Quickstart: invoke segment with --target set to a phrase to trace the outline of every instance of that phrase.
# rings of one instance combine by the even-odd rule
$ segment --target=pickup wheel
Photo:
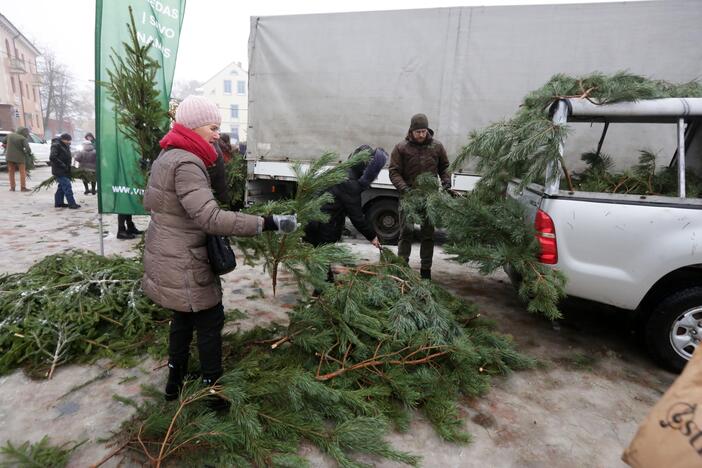
[[[649,350],[660,364],[675,372],[681,372],[702,339],[702,287],[691,287],[674,293],[662,300],[655,308],[650,316],[646,325],[646,340]]]
[[[400,224],[398,207],[398,203],[397,199],[383,198],[372,202],[366,213],[367,218],[376,232],[381,242],[385,244],[396,244],[399,238],[400,230]]]

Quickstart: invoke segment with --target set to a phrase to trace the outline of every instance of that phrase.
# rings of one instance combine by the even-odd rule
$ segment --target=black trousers
[[[133,228],[134,224],[132,220],[132,215],[130,215],[118,214],[118,231],[122,232],[126,232],[129,228]]]
[[[193,337],[193,332],[197,330],[197,344],[203,378],[209,378],[215,380],[223,374],[222,363],[222,331],[224,323],[224,311],[222,302],[211,308],[197,312],[183,312],[173,311],[173,318],[170,325],[169,342],[169,363],[180,366],[187,366],[190,345]]]

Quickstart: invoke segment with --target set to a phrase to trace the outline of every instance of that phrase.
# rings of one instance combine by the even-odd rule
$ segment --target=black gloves
[[[297,227],[297,219],[295,214],[290,215],[273,215],[264,217],[263,231],[274,231],[276,230],[280,233],[289,233],[294,231]]]

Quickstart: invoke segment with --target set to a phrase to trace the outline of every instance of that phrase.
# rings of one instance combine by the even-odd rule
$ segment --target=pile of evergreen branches
[[[491,330],[473,307],[423,279],[386,249],[379,264],[349,267],[315,299],[300,302],[291,313],[288,327],[273,326],[225,336],[225,374],[214,388],[204,389],[194,382],[186,386],[178,402],[164,403],[160,391],[151,391],[149,401],[140,407],[134,420],[127,422],[118,445],[156,466],[175,456],[179,463],[195,462],[217,466],[306,466],[306,462],[297,455],[302,439],[313,444],[343,466],[364,466],[356,457],[366,453],[414,465],[419,458],[393,449],[383,440],[389,429],[407,431],[415,409],[423,413],[444,440],[462,443],[470,441],[457,402],[461,397],[482,395],[489,389],[490,377],[533,366],[532,360],[516,352],[510,339]],[[206,400],[214,397],[225,398],[233,404],[227,414],[216,414],[207,409]]]
[[[143,269],[142,260],[117,257],[104,257],[87,251],[72,251],[48,256],[31,267],[27,272],[0,276],[0,375],[23,365],[30,375],[51,378],[57,366],[70,362],[89,361],[104,355],[124,364],[147,351],[161,355],[165,352],[168,312],[150,301],[143,293],[140,286]]]
[[[595,73],[581,77],[572,77],[561,74],[555,75],[542,87],[528,94],[516,114],[510,119],[494,123],[483,129],[472,131],[469,136],[469,141],[452,165],[454,169],[460,167],[470,158],[477,158],[477,171],[482,174],[480,185],[499,194],[503,192],[509,178],[520,178],[522,187],[534,182],[542,181],[547,166],[562,167],[569,189],[573,190],[568,171],[558,151],[558,146],[568,131],[567,125],[554,125],[549,114],[550,107],[556,100],[564,98],[582,98],[598,104],[672,97],[702,97],[702,84],[695,81],[682,84],[674,84],[620,71],[613,75]]]
[[[649,150],[641,150],[638,163],[630,169],[619,172],[612,171],[613,162],[610,155],[593,151],[582,154],[581,159],[587,166],[583,171],[573,174],[572,180],[574,189],[579,191],[647,195],[655,195],[678,196],[678,175],[676,167],[667,166],[662,168],[657,167],[656,163],[657,155]],[[686,196],[698,198],[702,195],[702,180],[691,171],[686,170]]]

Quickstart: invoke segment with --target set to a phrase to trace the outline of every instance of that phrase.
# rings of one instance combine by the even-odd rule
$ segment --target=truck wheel
[[[395,199],[384,198],[373,202],[367,210],[366,213],[367,218],[373,227],[382,243],[389,244],[396,244],[399,238],[400,229],[400,225],[398,207],[398,201]]]
[[[646,325],[646,340],[649,350],[661,365],[675,372],[681,372],[702,339],[702,287],[691,287],[674,293],[662,300],[654,309]]]

